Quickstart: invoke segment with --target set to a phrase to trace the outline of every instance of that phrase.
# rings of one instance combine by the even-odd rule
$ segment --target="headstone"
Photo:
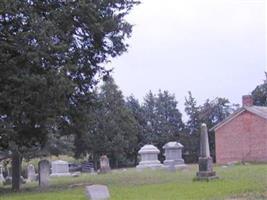
[[[88,199],[89,200],[106,200],[110,199],[110,196],[109,191],[107,187],[108,186],[102,185],[90,185],[92,186],[87,186],[86,189],[86,195]]]
[[[200,149],[199,166],[199,170],[196,175],[196,180],[209,180],[213,179],[218,178],[215,171],[213,171],[213,164],[212,157],[210,157],[209,141],[208,137],[208,133],[206,124],[202,124],[201,126],[200,145]]]
[[[110,171],[111,171],[110,165],[109,164],[109,160],[107,156],[106,155],[102,155],[100,158],[100,173],[106,173]]]
[[[39,186],[42,187],[47,187],[49,184],[49,180],[50,168],[50,164],[48,160],[41,160],[38,164],[39,180]]]
[[[51,169],[52,171],[51,176],[71,176],[70,172],[69,171],[69,166],[68,162],[60,160],[55,160],[57,161],[52,161],[51,164]]]
[[[33,164],[29,164],[31,165],[28,165],[27,170],[27,181],[29,182],[36,181],[37,177],[37,175],[35,171],[35,168]]]
[[[83,162],[81,166],[82,167],[81,171],[82,169],[82,172],[89,173],[93,173],[94,171],[94,166],[93,162],[87,161],[89,162]]]
[[[158,148],[153,145],[147,145],[149,144],[145,145],[137,152],[139,153],[141,157],[141,162],[140,160],[139,165],[136,166],[137,169],[151,168],[152,169],[161,168],[163,166],[158,159],[158,155],[160,152]]]
[[[0,166],[0,184],[3,184],[5,181],[5,179],[3,175],[3,168],[1,164]]]
[[[169,167],[171,165],[175,165],[173,166],[177,168],[184,167],[185,167],[184,161],[182,157],[182,153],[183,145],[177,142],[167,142],[163,147],[163,148],[165,151],[164,156],[165,154],[165,158],[164,165],[165,167]]]

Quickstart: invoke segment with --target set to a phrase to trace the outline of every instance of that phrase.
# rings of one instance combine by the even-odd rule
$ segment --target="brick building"
[[[211,129],[215,131],[216,158],[217,164],[225,164],[225,163],[238,161],[239,162],[245,161],[254,162],[267,162],[267,107],[255,106],[253,104],[253,98],[249,95],[245,95],[247,96],[243,96],[243,106],[238,110],[226,119]]]

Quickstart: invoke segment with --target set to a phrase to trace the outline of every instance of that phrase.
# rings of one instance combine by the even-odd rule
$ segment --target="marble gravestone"
[[[139,153],[141,157],[141,162],[140,160],[139,165],[136,166],[137,169],[151,168],[152,169],[161,168],[163,166],[158,159],[158,155],[160,152],[158,148],[153,145],[147,145],[149,144],[145,145],[137,152]]]
[[[57,161],[52,161],[51,164],[51,170],[52,172],[50,176],[52,177],[55,176],[71,176],[70,172],[69,171],[69,166],[68,162],[60,160],[55,160]]]
[[[41,160],[38,164],[39,181],[39,186],[43,188],[48,186],[49,184],[49,180],[50,168],[50,164],[48,160]]]
[[[36,172],[35,174],[35,169],[34,165],[30,164],[29,166],[28,164],[27,171],[27,181],[29,182],[36,181],[37,177]]]
[[[89,200],[106,200],[110,199],[110,196],[109,191],[107,187],[108,186],[102,185],[90,185],[92,186],[87,186],[86,189],[86,195],[88,199]]]
[[[184,161],[182,157],[182,153],[183,145],[177,142],[173,141],[171,142],[169,142],[164,145],[163,148],[165,150],[164,157],[165,155],[164,166],[167,167],[174,167],[172,166],[176,167],[174,168],[185,167]]]
[[[199,170],[196,175],[196,180],[209,180],[218,178],[215,171],[213,171],[213,161],[211,156],[210,155],[209,143],[207,127],[206,124],[202,124],[201,126],[200,143],[200,149],[199,166]]]
[[[102,155],[100,158],[100,173],[107,173],[111,171],[111,170],[108,157],[106,155]]]
[[[3,184],[5,181],[5,179],[3,175],[3,167],[4,166],[0,165],[0,184]]]
[[[110,195],[108,189],[108,187],[104,185],[91,185],[86,187],[86,195],[88,199],[89,200],[108,200],[110,199]]]

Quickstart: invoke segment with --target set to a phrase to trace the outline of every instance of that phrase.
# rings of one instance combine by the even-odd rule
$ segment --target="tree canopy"
[[[2,0],[0,4],[0,62],[1,66],[0,81],[0,126],[1,148],[10,150],[24,156],[30,149],[41,150],[47,142],[50,134],[58,133],[67,125],[73,123],[75,117],[82,115],[80,111],[90,102],[92,89],[101,77],[107,76],[108,72],[103,66],[112,57],[120,55],[128,49],[125,39],[131,35],[132,26],[124,18],[137,2],[132,0],[120,0],[86,1],[82,0],[70,1],[46,0],[42,1],[30,0]]]

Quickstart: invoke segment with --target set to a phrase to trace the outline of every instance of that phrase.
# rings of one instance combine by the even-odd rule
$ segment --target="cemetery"
[[[266,65],[267,28],[266,21],[267,4],[262,0],[178,0],[0,0],[0,200],[267,200],[267,71],[260,68]]]

